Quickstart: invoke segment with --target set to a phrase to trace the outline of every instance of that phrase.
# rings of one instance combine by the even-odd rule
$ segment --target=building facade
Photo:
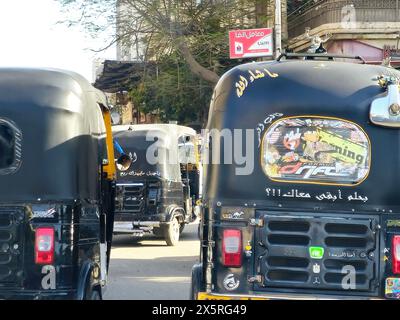
[[[325,37],[329,38],[325,46],[329,53],[352,55],[360,55],[370,64],[381,64],[387,57],[393,57],[392,63],[397,64],[396,56],[399,49],[400,29],[400,0],[316,0],[298,4],[288,16],[288,29],[289,37],[288,48],[296,52],[306,51],[310,47],[311,37]],[[310,37],[305,36],[308,27]]]
[[[126,0],[117,0],[116,7],[117,16],[116,14],[117,52],[117,61],[130,61],[141,62],[145,60],[145,45],[139,31],[144,27],[144,21]]]

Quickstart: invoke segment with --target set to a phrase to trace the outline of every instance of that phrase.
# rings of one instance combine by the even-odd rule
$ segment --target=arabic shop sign
[[[229,31],[230,55],[231,59],[247,58],[269,56],[273,56],[273,39],[272,41],[273,29],[271,28],[263,28],[259,29],[237,30]]]

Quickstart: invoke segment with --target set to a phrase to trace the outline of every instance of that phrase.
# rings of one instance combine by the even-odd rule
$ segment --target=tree
[[[68,18],[68,23],[79,23],[88,31],[96,36],[101,32],[115,30],[115,36],[106,47],[108,47],[117,41],[128,43],[134,41],[131,39],[141,39],[148,47],[145,51],[147,55],[144,59],[152,59],[160,53],[177,50],[186,62],[191,72],[207,82],[214,84],[218,81],[221,71],[217,56],[226,55],[226,52],[210,52],[211,58],[206,64],[200,63],[197,57],[193,54],[192,45],[197,37],[201,37],[211,32],[216,35],[221,29],[224,32],[218,37],[210,37],[217,42],[227,41],[226,31],[231,28],[253,27],[256,19],[256,4],[259,0],[132,0],[58,0],[68,12],[74,11],[81,13],[73,19]],[[158,52],[154,52],[155,44]]]
[[[136,106],[140,106],[140,110],[158,112],[165,118],[185,121],[195,118],[203,123],[207,117],[208,104],[214,86],[224,72],[236,65],[249,60],[229,60],[228,30],[272,26],[275,0],[58,0],[68,13],[67,24],[81,24],[86,31],[96,37],[101,33],[108,33],[109,40],[103,47],[108,48],[117,41],[127,47],[136,44],[137,55],[144,62],[151,61],[157,64],[158,71],[156,75],[144,73],[141,81],[132,85],[131,96]],[[70,17],[70,12],[75,12],[74,16]],[[140,54],[137,43],[141,45]]]

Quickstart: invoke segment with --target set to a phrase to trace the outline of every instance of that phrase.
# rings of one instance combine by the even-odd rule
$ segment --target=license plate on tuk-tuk
[[[131,222],[114,222],[114,232],[115,232],[122,231],[120,232],[132,231],[133,229],[133,223]]]

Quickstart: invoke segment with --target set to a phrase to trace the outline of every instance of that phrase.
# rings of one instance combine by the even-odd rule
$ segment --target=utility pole
[[[275,55],[276,59],[282,52],[282,15],[281,4],[281,0],[275,0]]]

